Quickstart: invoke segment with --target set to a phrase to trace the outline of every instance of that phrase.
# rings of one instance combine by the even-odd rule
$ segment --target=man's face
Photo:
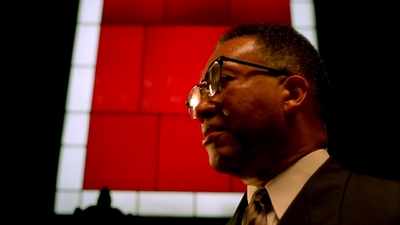
[[[213,97],[205,95],[196,108],[197,118],[202,124],[202,130],[204,137],[203,144],[207,151],[210,164],[216,171],[233,175],[243,178],[250,176],[263,174],[272,169],[284,153],[278,150],[282,143],[286,142],[285,124],[283,108],[283,94],[285,90],[282,84],[284,77],[268,76],[268,71],[228,61],[224,61],[221,68],[220,89]],[[255,54],[254,37],[242,37],[230,40],[219,46],[211,56],[207,64],[207,69],[218,57],[223,56],[260,64]]]

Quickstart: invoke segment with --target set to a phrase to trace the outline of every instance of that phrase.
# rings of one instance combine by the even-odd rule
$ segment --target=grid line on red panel
[[[287,24],[291,23],[289,0],[229,0],[169,0],[154,0],[150,1],[142,0],[137,0],[133,1],[127,0],[104,0],[104,6],[102,24],[131,24],[154,25],[213,25],[217,26],[251,22],[263,22]]]
[[[255,22],[261,22],[281,24],[291,24],[290,7],[290,0],[245,0],[230,0],[230,24],[237,24]]]
[[[138,24],[142,25],[151,24],[162,24],[164,20],[165,10],[165,0],[126,0],[104,0],[104,3],[102,19],[102,24]]]
[[[87,148],[86,164],[85,168],[83,189],[101,189],[104,185],[115,190],[155,190],[156,172],[157,164],[157,141],[158,117],[151,115],[129,115],[91,114],[90,125]]]
[[[229,0],[193,0],[189,1],[185,0],[166,0],[166,16],[165,24],[168,25],[225,25],[229,24]]]

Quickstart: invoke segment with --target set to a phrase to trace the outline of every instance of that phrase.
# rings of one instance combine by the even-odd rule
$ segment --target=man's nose
[[[215,96],[211,97],[207,95],[203,97],[199,103],[195,108],[196,115],[196,119],[202,123],[203,123],[205,119],[207,119],[211,118],[217,113],[218,109],[218,107],[217,96]]]

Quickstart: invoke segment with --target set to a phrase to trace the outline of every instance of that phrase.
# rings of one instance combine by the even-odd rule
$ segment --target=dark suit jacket
[[[356,174],[344,168],[331,157],[310,177],[310,178],[288,208],[282,217],[279,223],[281,225],[306,225],[304,224],[324,225],[400,225],[400,182],[392,180],[387,180],[360,174]],[[227,225],[240,225],[243,213],[247,205],[247,193],[245,193],[236,210],[232,218],[228,221]]]

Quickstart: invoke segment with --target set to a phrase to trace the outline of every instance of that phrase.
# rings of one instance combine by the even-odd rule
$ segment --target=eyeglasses
[[[203,80],[198,84],[195,85],[191,90],[185,103],[191,118],[194,119],[196,118],[196,111],[195,109],[202,99],[206,94],[211,97],[215,95],[216,91],[220,89],[221,85],[220,80],[221,74],[221,70],[224,61],[228,61],[261,69],[269,71],[268,75],[273,76],[278,76],[283,75],[290,76],[291,74],[286,71],[276,69],[262,65],[223,56],[218,57],[208,68]]]

